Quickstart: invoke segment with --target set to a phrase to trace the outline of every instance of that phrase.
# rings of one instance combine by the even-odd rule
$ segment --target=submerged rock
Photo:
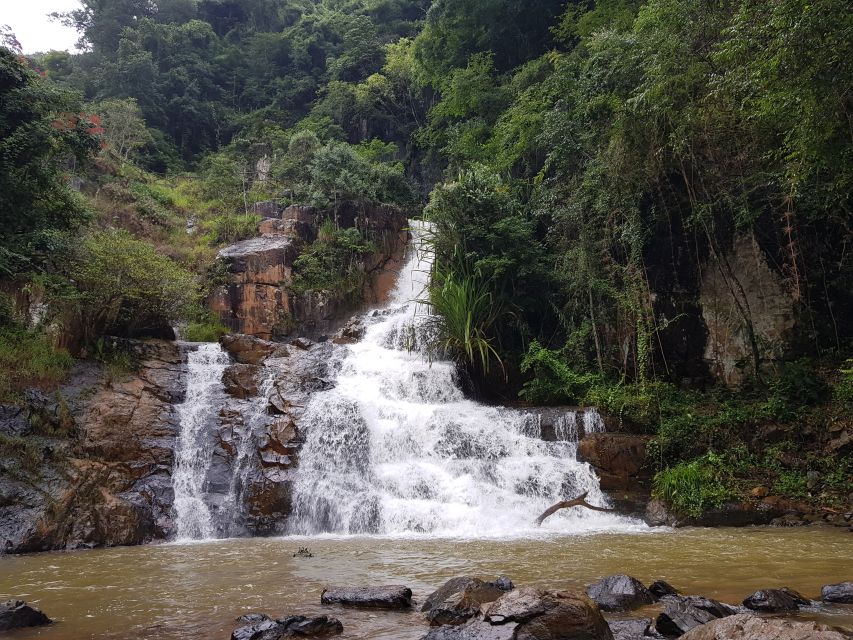
[[[808,606],[811,602],[795,591],[787,588],[773,589],[760,590],[747,597],[743,602],[744,606],[755,611],[772,613],[779,612],[795,611],[801,606]]]
[[[851,638],[848,634],[813,621],[801,621],[779,618],[766,618],[748,614],[740,614],[709,622],[693,629],[682,636],[682,640],[845,640]]]
[[[663,612],[657,616],[655,625],[657,632],[667,636],[679,636],[700,625],[738,613],[737,608],[717,601],[699,596],[667,596],[663,600],[666,604]]]
[[[17,600],[10,600],[0,604],[0,631],[7,631],[22,628],[40,626],[51,624],[52,621],[43,613],[39,610],[27,605],[26,602]]]
[[[619,574],[607,577],[587,587],[586,594],[595,601],[602,610],[609,611],[626,610],[653,603],[656,597],[638,580],[625,574]]]
[[[338,619],[325,616],[310,617],[300,616],[291,616],[279,619],[273,619],[264,614],[250,614],[240,617],[237,621],[249,623],[237,629],[231,634],[231,640],[278,640],[282,638],[302,637],[315,638],[325,638],[341,634],[343,630],[343,625]]]
[[[837,603],[842,603],[853,604],[853,582],[845,582],[824,586],[821,591],[821,599],[826,602]]]
[[[391,586],[367,587],[333,587],[324,590],[321,595],[321,604],[339,604],[347,606],[366,608],[395,609],[404,609],[411,606],[412,591],[405,586],[393,585]]]

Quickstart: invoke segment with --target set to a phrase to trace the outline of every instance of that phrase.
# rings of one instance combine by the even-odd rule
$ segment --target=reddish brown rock
[[[242,364],[236,364],[228,367],[223,371],[222,380],[225,391],[230,395],[236,398],[243,399],[254,397],[258,395],[258,377],[261,369],[258,365]]]
[[[228,334],[220,338],[220,345],[239,363],[256,365],[261,364],[269,358],[276,358],[287,357],[290,352],[286,345],[268,341],[244,334]]]

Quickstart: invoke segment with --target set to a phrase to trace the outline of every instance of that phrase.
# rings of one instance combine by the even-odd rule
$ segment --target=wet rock
[[[240,364],[259,365],[269,358],[282,358],[289,356],[289,348],[283,344],[267,341],[253,336],[240,334],[228,334],[220,338],[220,345]]]
[[[610,621],[609,625],[615,640],[643,640],[647,638],[661,639],[665,638],[654,630],[653,619],[647,618]]]
[[[250,614],[240,617],[237,621],[249,623],[237,629],[231,634],[231,640],[278,640],[282,638],[302,637],[315,638],[325,638],[341,634],[343,630],[343,625],[339,620],[325,616],[310,617],[300,616],[291,616],[279,619],[273,619],[264,614]]]
[[[594,433],[583,437],[578,446],[578,458],[591,464],[596,470],[601,480],[601,488],[605,490],[634,490],[647,488],[651,474],[646,468],[646,453],[647,445],[651,437],[624,433]]]
[[[492,625],[505,625],[509,623],[519,623],[514,638],[529,640],[548,640],[554,638],[569,638],[577,640],[612,640],[613,636],[599,609],[593,601],[582,594],[565,591],[545,591],[533,588],[521,588],[507,593],[487,607],[484,612],[484,620]]]
[[[653,499],[648,504],[644,516],[645,522],[651,526],[671,526],[675,527],[692,526],[717,527],[741,527],[757,525],[767,525],[784,514],[785,511],[766,499],[759,502],[743,502],[726,504],[721,507],[708,510],[699,517],[683,517],[669,511],[666,505],[660,499]]]
[[[435,606],[445,601],[451,596],[462,592],[471,587],[476,588],[488,584],[477,578],[468,576],[462,576],[449,579],[445,584],[440,587],[426,598],[421,608],[421,612],[428,612]],[[504,594],[499,593],[493,600]]]
[[[260,371],[260,367],[256,365],[242,364],[236,364],[228,367],[223,371],[222,380],[226,393],[238,399],[244,399],[257,396],[258,392],[258,375]]]
[[[655,602],[653,595],[641,582],[630,576],[622,574],[607,577],[587,587],[586,594],[595,601],[603,611],[614,611],[631,609]]]
[[[842,640],[849,639],[850,635],[812,621],[803,621],[781,618],[768,618],[747,614],[740,614],[712,621],[697,627],[681,636],[681,640]]]
[[[309,350],[314,343],[310,340],[303,337],[299,337],[291,341],[292,345],[304,351]]]
[[[503,591],[512,591],[515,587],[513,583],[508,576],[500,576],[495,580],[487,584],[494,586]]]
[[[431,595],[423,606],[429,608],[421,610],[426,611],[426,618],[433,625],[457,625],[462,624],[477,615],[482,605],[493,602],[504,595],[505,591],[493,585],[476,578],[455,578],[444,585],[439,591],[447,594],[443,599],[437,600],[436,596],[437,592]]]
[[[843,582],[822,587],[821,594],[821,598],[824,602],[837,603],[853,604],[853,582]]]
[[[666,596],[663,600],[666,604],[662,613],[658,615],[655,624],[657,632],[667,636],[677,637],[698,626],[720,618],[734,615],[739,612],[735,607],[710,599],[699,596]]]
[[[750,595],[743,601],[743,605],[749,609],[761,612],[773,613],[793,611],[797,610],[801,606],[809,606],[810,601],[797,592],[786,588],[780,589],[772,589],[760,590]]]
[[[120,345],[135,361],[138,370],[124,377],[107,376],[102,368],[91,364],[73,369],[69,380],[53,399],[33,397],[32,413],[55,433],[46,443],[37,473],[25,478],[0,473],[0,545],[9,553],[138,544],[168,537],[172,530],[171,512],[173,497],[170,478],[178,426],[175,405],[183,400],[183,358],[179,345],[170,342],[121,340]]]
[[[393,585],[391,586],[367,587],[333,587],[324,590],[321,595],[321,604],[341,604],[347,606],[366,608],[393,609],[404,609],[411,606],[412,591],[405,586]]]
[[[676,517],[670,513],[666,505],[662,500],[655,498],[648,502],[643,518],[649,526],[674,526],[677,521]]]
[[[516,623],[511,623],[499,625],[492,625],[484,621],[474,621],[461,626],[446,626],[434,628],[420,640],[513,640],[517,639],[516,630],[520,626]]]
[[[46,615],[39,610],[27,605],[25,601],[12,600],[0,603],[0,631],[7,631],[22,628],[47,625],[52,622]]]
[[[293,554],[293,557],[306,558],[313,558],[314,556],[307,547],[301,547],[297,552]]]
[[[658,599],[668,595],[680,595],[680,593],[671,585],[665,581],[661,580],[657,580],[648,587],[649,591]]]

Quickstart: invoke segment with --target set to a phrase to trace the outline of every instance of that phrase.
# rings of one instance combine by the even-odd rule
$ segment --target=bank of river
[[[0,557],[0,599],[23,598],[58,621],[54,626],[15,633],[14,639],[80,640],[90,638],[117,640],[144,639],[227,639],[239,615],[249,612],[314,615],[331,611],[319,604],[322,587],[332,584],[405,584],[411,587],[418,602],[452,576],[467,574],[489,578],[506,573],[518,584],[577,589],[605,575],[627,572],[645,582],[663,578],[686,593],[696,593],[734,604],[759,588],[789,586],[810,597],[818,597],[821,585],[851,579],[853,568],[853,536],[837,528],[755,529],[712,529],[652,530],[648,533],[611,533],[502,540],[355,537],[329,538],[236,539],[185,545],[166,545]],[[391,613],[333,609],[345,626],[344,638],[403,640],[420,638],[425,628],[419,613]],[[853,630],[853,605],[813,610],[804,615]],[[291,555],[305,545],[312,550],[314,558],[295,558]]]

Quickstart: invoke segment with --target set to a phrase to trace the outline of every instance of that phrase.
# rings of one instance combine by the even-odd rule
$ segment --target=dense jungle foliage
[[[45,355],[43,329],[58,317],[75,326],[87,345],[108,332],[140,335],[177,318],[191,322],[198,335],[215,338],[221,330],[202,305],[206,290],[221,277],[214,262],[216,247],[253,235],[258,221],[250,205],[271,198],[328,208],[343,200],[397,204],[431,220],[436,264],[430,298],[442,315],[440,348],[457,358],[471,391],[507,401],[597,404],[637,431],[653,434],[657,491],[688,513],[728,499],[759,479],[785,495],[831,501],[843,491],[853,472],[848,449],[821,452],[830,430],[849,426],[853,397],[849,358],[853,341],[853,12],[844,0],[528,0],[83,0],[81,9],[59,17],[79,30],[82,53],[51,52],[24,57],[8,32],[0,56],[0,269],[10,297],[43,292],[50,311],[35,322],[18,317],[4,298],[0,361],[17,362],[18,335],[33,335],[32,357],[48,361],[25,380],[56,380],[67,367],[67,354]],[[710,273],[719,282],[744,352],[732,366],[739,384],[722,386],[708,359],[702,301]],[[368,240],[330,228],[300,259],[298,287],[346,286],[350,295],[359,288],[340,251],[364,251]],[[767,266],[792,312],[784,340],[768,341],[763,315],[732,255],[744,238]],[[0,393],[11,398],[16,391],[3,380]]]

